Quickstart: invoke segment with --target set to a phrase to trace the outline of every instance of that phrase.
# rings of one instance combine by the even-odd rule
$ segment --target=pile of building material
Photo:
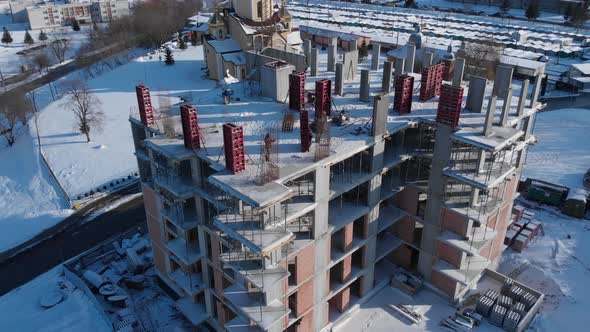
[[[538,234],[542,232],[542,225],[538,220],[534,219],[534,212],[530,211],[519,205],[516,205],[513,210],[511,223],[508,227],[504,240],[504,244],[511,247],[518,252],[522,252],[526,247]]]

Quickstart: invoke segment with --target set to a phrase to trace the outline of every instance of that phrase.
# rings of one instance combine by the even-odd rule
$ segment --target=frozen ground
[[[62,267],[60,265],[30,282],[0,297],[0,331],[36,332],[41,331],[47,332],[76,331],[91,331],[102,332],[112,331],[110,323],[103,319],[99,312],[100,308],[95,307],[86,295],[82,291],[73,288],[72,283],[66,282],[67,288],[63,289],[58,286],[58,282],[65,280],[60,276]],[[49,309],[44,309],[40,304],[40,298],[52,291],[60,291],[64,296],[64,301]]]
[[[538,138],[538,142],[530,148],[522,178],[530,177],[564,185],[571,188],[582,187],[583,175],[590,166],[590,147],[588,143],[590,139],[590,110],[584,109],[566,109],[544,112],[537,114],[534,133]]]

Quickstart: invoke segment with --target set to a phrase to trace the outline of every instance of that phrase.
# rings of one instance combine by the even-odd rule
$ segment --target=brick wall
[[[453,299],[454,297],[457,286],[457,282],[447,277],[443,274],[438,271],[433,270],[431,276],[431,281],[433,285],[446,294]]]
[[[299,253],[295,258],[296,273],[295,280],[296,284],[298,285],[304,281],[312,277],[314,273],[315,267],[315,243],[310,243],[309,245],[302,249]]]
[[[166,265],[165,261],[166,259],[164,253],[165,253],[165,249],[164,249],[159,245],[156,244],[152,245],[152,250],[153,254],[154,264],[157,270],[164,274],[166,274]]]
[[[437,256],[442,259],[443,259],[449,263],[459,267],[461,263],[462,257],[462,251],[441,241],[438,241],[437,246]]]
[[[331,300],[331,302],[338,311],[343,312],[347,308],[350,301],[350,289],[351,288],[347,287],[339,293],[334,296]]]
[[[296,331],[299,332],[309,332],[313,331],[313,310],[303,316],[299,323],[296,327]]]
[[[348,251],[352,246],[353,236],[353,223],[350,223],[345,226],[343,230],[343,241],[341,249],[344,252]]]
[[[313,294],[313,280],[309,280],[298,288],[296,298],[297,303],[296,308],[296,317],[300,316],[309,309],[313,306],[314,299]]]
[[[405,269],[410,269],[412,252],[410,248],[406,245],[402,245],[396,249],[393,253],[392,256],[395,263]]]
[[[441,220],[442,228],[453,232],[460,235],[465,235],[467,230],[467,218],[464,217],[451,210],[442,207],[441,212]]]
[[[340,281],[342,282],[346,282],[350,277],[352,273],[352,255],[349,255],[343,259],[341,263],[342,268],[341,270]]]
[[[397,195],[399,200],[399,207],[410,214],[415,216],[417,212],[417,207],[419,192],[415,188],[411,187],[407,187]]]
[[[408,243],[413,243],[414,239],[415,228],[415,224],[416,224],[414,220],[408,216],[405,216],[401,219],[394,225],[396,232],[397,237],[404,241]]]

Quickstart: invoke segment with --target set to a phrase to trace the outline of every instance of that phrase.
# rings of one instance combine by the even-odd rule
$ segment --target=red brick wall
[[[341,250],[345,252],[351,248],[353,239],[353,223],[350,223],[345,226],[343,230],[343,241]]]
[[[465,235],[466,233],[467,218],[464,217],[451,210],[442,207],[441,212],[441,217],[440,215],[441,220],[442,228],[446,230],[449,230],[457,234],[461,235]]]
[[[165,250],[159,245],[156,244],[152,246],[152,250],[154,258],[154,264],[157,270],[164,274],[166,274],[166,269],[165,256],[164,254]]]
[[[219,256],[221,252],[221,247],[220,242],[215,236],[211,236],[210,234],[205,235],[210,237],[211,249],[211,259],[212,263],[216,266],[220,266],[219,260]]]
[[[398,265],[406,269],[410,269],[411,261],[411,250],[408,246],[404,245],[402,245],[395,250],[394,250],[393,254],[392,254],[394,262]]]
[[[498,210],[496,210],[491,214],[489,215],[487,223],[487,227],[492,228],[490,229],[495,229],[496,223],[497,213],[498,215]]]
[[[162,245],[164,241],[163,240],[163,236],[162,232],[161,225],[156,219],[151,216],[147,215],[147,223],[152,243],[155,243],[159,245]]]
[[[491,251],[492,246],[491,242],[487,242],[481,250],[480,248],[479,254],[483,257],[488,257]],[[502,238],[503,240],[503,237]]]
[[[315,243],[311,243],[301,250],[295,258],[296,272],[295,281],[297,285],[313,276],[315,267]]]
[[[453,298],[455,294],[455,290],[458,284],[453,280],[447,277],[443,274],[433,269],[431,276],[431,281],[433,285],[446,294],[450,297]]]
[[[438,241],[437,246],[437,256],[442,259],[458,267],[459,267],[461,262],[462,256],[462,251],[441,241]]]
[[[296,326],[296,331],[299,332],[312,332],[313,322],[313,310],[308,313],[302,317],[301,321],[298,323],[300,324]]]
[[[494,260],[501,252],[504,239],[506,231],[507,219],[511,217],[511,203],[506,203],[500,211],[500,216],[498,220],[498,224],[496,228],[497,234],[493,241],[493,245],[491,254],[490,259]]]
[[[333,304],[338,311],[343,312],[347,308],[350,301],[350,289],[351,288],[347,287],[339,293],[334,296],[332,300],[331,300]]]
[[[309,280],[298,288],[296,298],[297,303],[296,308],[296,317],[300,316],[309,309],[313,306],[313,280]]]
[[[414,220],[408,216],[405,216],[401,219],[394,225],[396,232],[397,237],[404,241],[408,243],[413,243],[415,230],[415,224],[416,224]]]
[[[214,287],[216,292],[219,296],[223,296],[223,276],[221,272],[216,269],[213,269],[214,277]]]
[[[157,219],[159,216],[159,211],[160,207],[157,203],[157,195],[154,190],[153,190],[148,186],[142,182],[142,188],[144,204],[146,215],[151,216]]]
[[[346,282],[351,275],[352,273],[352,257],[353,256],[349,255],[347,257],[343,259],[341,263],[342,265],[342,270],[340,278],[341,282]]]
[[[415,216],[417,212],[418,199],[419,193],[415,188],[411,187],[407,187],[397,194],[399,201],[399,207],[410,214]]]
[[[224,326],[227,321],[226,320],[226,313],[222,303],[217,301],[216,302],[218,317],[219,324],[222,326]]]

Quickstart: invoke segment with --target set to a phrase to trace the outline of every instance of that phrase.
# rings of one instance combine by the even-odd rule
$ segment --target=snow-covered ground
[[[80,290],[74,288],[71,283],[65,282],[68,288],[60,288],[58,283],[65,280],[60,276],[62,268],[60,265],[30,282],[0,297],[0,331],[36,332],[41,331],[47,332],[76,331],[91,331],[102,332],[112,331],[110,322],[106,321],[99,312],[102,308],[95,307],[87,295]],[[40,299],[45,295],[54,291],[60,291],[64,296],[64,301],[49,309],[44,309],[40,304]]]
[[[91,143],[86,143],[85,137],[77,132],[73,114],[64,109],[65,98],[52,102],[41,111],[39,118],[40,135],[43,152],[61,184],[72,199],[100,186],[109,185],[112,180],[120,179],[134,174],[137,170],[132,137],[129,121],[130,114],[137,113],[137,101],[135,93],[135,86],[140,83],[148,86],[151,90],[153,103],[158,106],[160,102],[173,104],[179,101],[178,96],[187,91],[211,90],[216,82],[202,79],[203,53],[201,46],[175,51],[176,63],[172,66],[164,65],[155,54],[150,61],[149,56],[141,57],[87,82],[100,101],[105,120],[101,130],[91,132]]]
[[[590,120],[590,109],[566,109],[537,113],[534,133],[538,139],[537,143],[530,147],[524,171],[523,178],[530,177],[564,185],[571,188],[582,187],[583,176],[590,165]]]

